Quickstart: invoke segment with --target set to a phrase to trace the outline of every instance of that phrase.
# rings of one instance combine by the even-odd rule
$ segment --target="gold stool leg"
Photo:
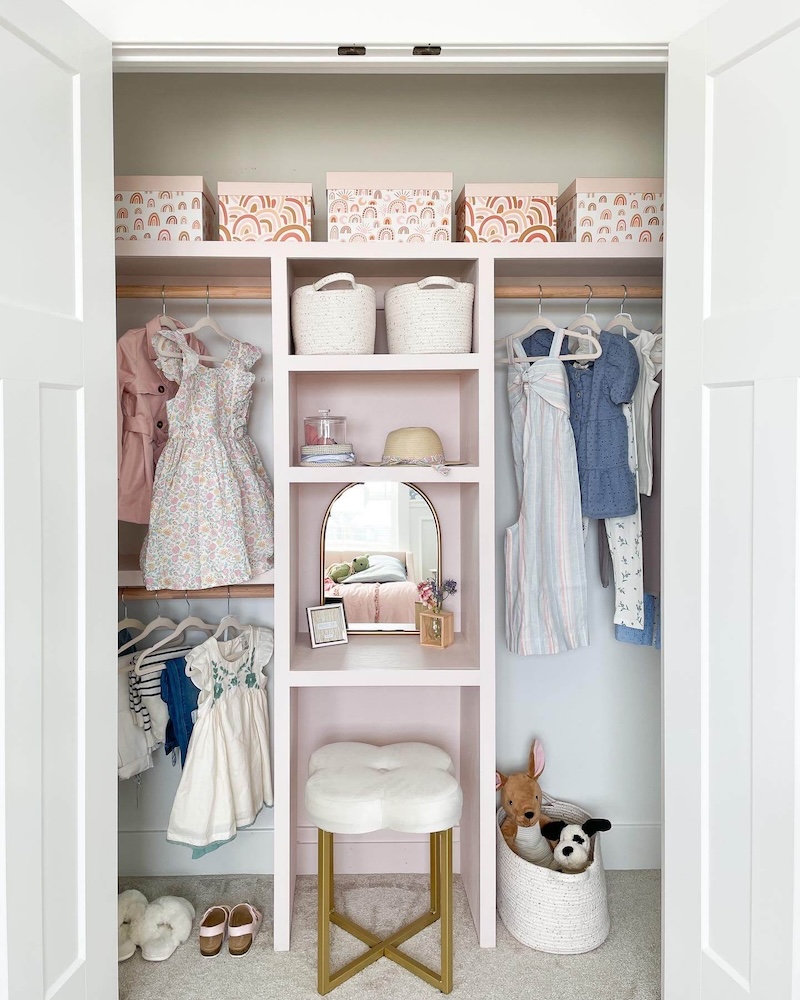
[[[449,994],[453,987],[453,881],[452,858],[452,828],[439,833],[441,848],[441,910],[440,923],[441,945],[441,983],[440,988],[442,993]]]
[[[447,995],[453,989],[453,906],[452,829],[430,835],[431,880],[430,911],[383,940],[334,910],[333,833],[318,830],[318,993],[325,995],[381,957],[385,956]],[[440,921],[441,943],[441,971],[437,973],[399,950],[400,945],[436,920]],[[369,949],[332,975],[330,965],[330,928],[332,922],[365,943]]]
[[[319,828],[318,834],[318,991],[322,996],[330,991],[330,915],[333,908],[333,835]]]
[[[440,913],[441,899],[441,883],[440,879],[441,871],[441,850],[440,835],[438,832],[430,834],[430,906],[431,912],[434,916],[438,917]]]

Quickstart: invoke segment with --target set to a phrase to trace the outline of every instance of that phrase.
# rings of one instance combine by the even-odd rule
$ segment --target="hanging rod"
[[[655,286],[615,285],[599,285],[591,284],[592,299],[611,299],[622,300],[623,296],[627,299],[662,299],[662,287]],[[557,286],[553,285],[542,285],[541,298],[546,299],[587,299],[587,284]],[[540,295],[539,284],[527,286],[495,285],[495,299],[538,299]]]
[[[152,591],[140,586],[118,586],[118,595],[120,600],[131,601],[193,600],[203,599],[274,598],[274,584],[241,584],[236,585],[217,587],[199,590],[164,590]]]
[[[210,299],[233,300],[271,300],[271,290],[268,286],[214,285],[202,285],[117,285],[117,297],[127,299],[160,299],[163,293],[167,299],[206,299],[207,295]],[[586,285],[543,285],[541,297],[545,299],[577,299],[586,298]],[[537,299],[539,295],[539,284],[527,286],[495,285],[495,299]],[[662,288],[658,286],[640,286],[628,285],[626,299],[662,299]],[[594,299],[622,299],[624,292],[622,285],[592,285]]]
[[[246,300],[269,300],[271,296],[270,286],[220,285],[124,285],[118,284],[116,290],[117,297],[128,299],[160,299],[163,293],[167,299],[206,299],[207,295],[211,299]]]

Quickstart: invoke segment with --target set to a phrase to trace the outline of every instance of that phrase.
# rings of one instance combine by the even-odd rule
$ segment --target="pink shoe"
[[[201,954],[206,957],[212,957],[218,955],[221,950],[227,932],[231,913],[230,908],[224,905],[217,905],[209,908],[202,917],[199,933]]]
[[[249,951],[254,939],[259,932],[262,921],[262,915],[255,907],[248,903],[240,903],[232,909],[230,913],[228,934],[229,938],[229,953],[234,956],[243,956]]]

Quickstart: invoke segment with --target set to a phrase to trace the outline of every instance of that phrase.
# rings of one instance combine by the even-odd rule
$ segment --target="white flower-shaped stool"
[[[326,745],[312,753],[305,791],[305,805],[318,830],[318,992],[324,995],[384,955],[446,994],[452,991],[453,928],[452,829],[460,820],[463,798],[450,755],[438,748],[424,743],[402,743],[381,747],[365,743],[345,742]],[[365,834],[385,829],[410,833],[430,834],[431,882],[429,911],[383,940],[334,910],[333,834]],[[441,971],[437,973],[399,950],[399,946],[429,925],[441,920]],[[330,927],[332,922],[368,945],[368,950],[335,973],[330,973]]]

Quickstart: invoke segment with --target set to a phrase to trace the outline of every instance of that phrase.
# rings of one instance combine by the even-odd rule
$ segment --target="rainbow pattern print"
[[[558,219],[558,240],[564,242],[663,242],[664,204],[664,194],[654,192],[625,193],[615,192],[601,192],[595,193],[581,192],[561,206]]]
[[[280,196],[260,194],[219,194],[219,239],[225,241],[294,241],[305,242],[311,240],[312,199],[303,195]]]
[[[199,241],[215,239],[216,215],[214,208],[204,196],[202,191],[115,191],[115,240]]]
[[[462,242],[496,243],[519,242],[552,242],[556,240],[556,228],[557,198],[543,195],[470,195],[463,198],[457,210],[457,239]]]
[[[389,241],[414,243],[451,241],[451,223],[452,191],[443,189],[417,189],[409,190],[387,189],[328,189],[328,241],[360,243],[375,241]]]

